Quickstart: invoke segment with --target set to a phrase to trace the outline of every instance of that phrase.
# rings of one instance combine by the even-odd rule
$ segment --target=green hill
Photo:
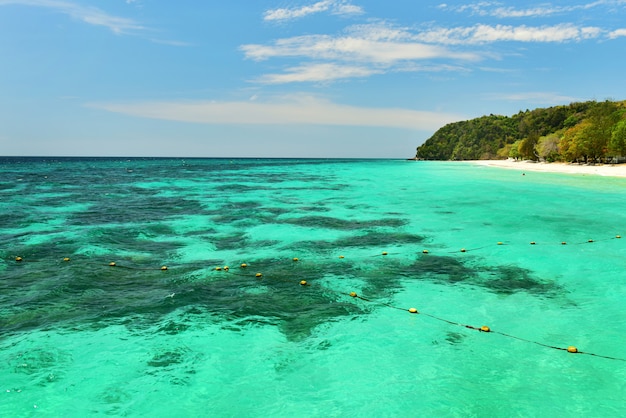
[[[512,116],[491,115],[449,124],[441,128],[430,138],[417,148],[416,159],[435,160],[467,160],[516,158],[552,161],[573,161],[596,162],[626,156],[626,101],[617,102],[608,100],[603,102],[590,101],[520,112]]]

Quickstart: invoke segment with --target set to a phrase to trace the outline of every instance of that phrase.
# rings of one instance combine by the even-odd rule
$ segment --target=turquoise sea
[[[180,159],[100,158],[2,158],[0,168],[0,417],[83,417],[88,416],[177,417],[624,417],[626,408],[626,179],[507,170],[464,163],[384,160]]]

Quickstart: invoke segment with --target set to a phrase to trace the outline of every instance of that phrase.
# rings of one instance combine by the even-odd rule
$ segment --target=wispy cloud
[[[255,81],[265,84],[280,84],[298,82],[328,82],[342,79],[366,77],[383,72],[366,66],[360,66],[342,65],[331,63],[320,63],[287,68],[283,74],[267,74],[260,77]]]
[[[504,42],[533,43],[563,43],[602,38],[615,38],[625,35],[621,30],[611,32],[596,26],[580,26],[569,23],[539,26],[517,25],[496,25],[480,24],[464,27],[432,27],[421,30],[397,26],[384,21],[375,21],[370,23],[349,26],[340,35],[306,35],[280,39],[264,44],[246,44],[239,47],[246,58],[257,61],[285,58],[299,58],[303,62],[297,66],[290,65],[280,74],[268,74],[257,77],[254,81],[270,84],[301,82],[324,82],[343,79],[367,77],[371,75],[402,71],[421,71],[427,67],[443,69],[447,71],[468,71],[457,63],[477,62],[498,55],[484,51],[472,51],[467,47]]]
[[[327,82],[341,79],[360,78],[396,70],[410,71],[411,64],[420,61],[439,59],[470,61],[476,61],[482,58],[480,54],[468,52],[456,52],[440,46],[398,39],[393,41],[379,37],[349,36],[310,35],[279,40],[269,45],[250,44],[241,46],[246,58],[259,61],[274,58],[294,57],[311,61],[295,67],[287,67],[282,74],[269,74],[256,78],[257,82],[269,84],[300,82]]]
[[[583,11],[602,6],[612,6],[626,3],[624,0],[600,0],[582,4],[561,6],[553,5],[549,3],[545,3],[539,6],[524,8],[508,7],[502,6],[501,2],[484,1],[462,5],[453,5],[443,4],[439,5],[439,9],[463,13],[469,13],[473,15],[484,16],[488,16],[500,18],[512,18],[545,17],[560,14],[564,14],[579,11]]]
[[[429,64],[409,63],[405,65],[401,65],[394,69],[395,72],[410,72],[433,73],[451,72],[458,73],[468,73],[472,71],[466,67],[456,65],[444,64]]]
[[[598,38],[604,31],[597,27],[579,27],[572,24],[562,24],[536,27],[523,25],[518,26],[478,24],[470,27],[436,28],[417,34],[415,38],[426,43],[454,45],[473,44],[481,44],[508,41],[543,43],[558,43],[576,41],[587,39]]]
[[[363,37],[345,36],[334,37],[329,35],[309,35],[304,36],[282,39],[271,45],[251,44],[240,46],[247,59],[261,60],[278,57],[306,57],[312,59],[317,59],[366,62],[390,65],[395,62],[407,60],[418,60],[438,58],[445,58],[469,60],[479,59],[480,55],[473,53],[460,53],[438,46],[415,42],[399,42],[380,40],[374,40]]]
[[[480,54],[471,52],[458,52],[442,46],[420,42],[414,34],[406,28],[393,26],[384,22],[373,23],[349,26],[341,35],[309,35],[280,39],[270,44],[247,44],[240,47],[246,58],[260,61],[272,58],[289,57],[298,57],[313,60],[323,60],[343,63],[352,66],[356,63],[375,65],[371,73],[377,73],[381,70],[402,63],[432,59],[473,60],[478,60],[482,58]]]
[[[329,12],[333,14],[346,15],[362,14],[363,12],[362,8],[351,4],[345,0],[323,0],[309,5],[290,8],[281,8],[268,10],[264,14],[264,20],[269,21],[280,21],[296,19],[304,17],[308,15],[324,12]]]
[[[74,3],[54,0],[0,0],[0,6],[7,5],[19,5],[49,8],[91,25],[102,26],[107,28],[116,34],[127,34],[145,30],[146,28],[132,19],[121,17],[111,15],[95,7],[89,6],[85,6]]]
[[[315,97],[297,95],[271,102],[249,101],[223,102],[202,101],[194,102],[149,102],[127,103],[90,103],[89,107],[138,117],[208,124],[241,124],[274,125],[294,124],[305,125],[364,126],[396,128],[431,131],[451,122],[465,118],[457,114],[418,111],[398,108],[367,108],[338,104]]]

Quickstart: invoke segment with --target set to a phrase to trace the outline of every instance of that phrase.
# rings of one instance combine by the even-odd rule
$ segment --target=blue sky
[[[217,1],[113,0],[0,0],[0,155],[60,155],[214,157],[365,157],[406,158],[414,155],[415,148],[446,123],[491,114],[513,115],[517,111],[587,100],[626,99],[626,0],[528,2],[376,0],[239,0]]]

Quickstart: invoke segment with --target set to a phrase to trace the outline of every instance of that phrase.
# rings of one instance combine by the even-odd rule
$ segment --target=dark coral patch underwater
[[[392,227],[394,228],[401,227],[407,224],[407,221],[395,218],[387,218],[375,220],[348,220],[325,216],[301,216],[303,217],[282,218],[275,221],[275,223],[291,224],[304,227],[319,228],[342,230],[348,231],[353,230],[360,230],[378,227]]]
[[[433,280],[439,282],[453,284],[461,283],[485,288],[497,294],[509,295],[518,292],[523,291],[536,296],[553,297],[563,292],[562,287],[551,281],[538,278],[534,276],[531,270],[511,265],[499,266],[489,266],[477,264],[476,260],[470,262],[460,260],[450,256],[428,255],[420,255],[413,264],[402,272],[407,277]]]

